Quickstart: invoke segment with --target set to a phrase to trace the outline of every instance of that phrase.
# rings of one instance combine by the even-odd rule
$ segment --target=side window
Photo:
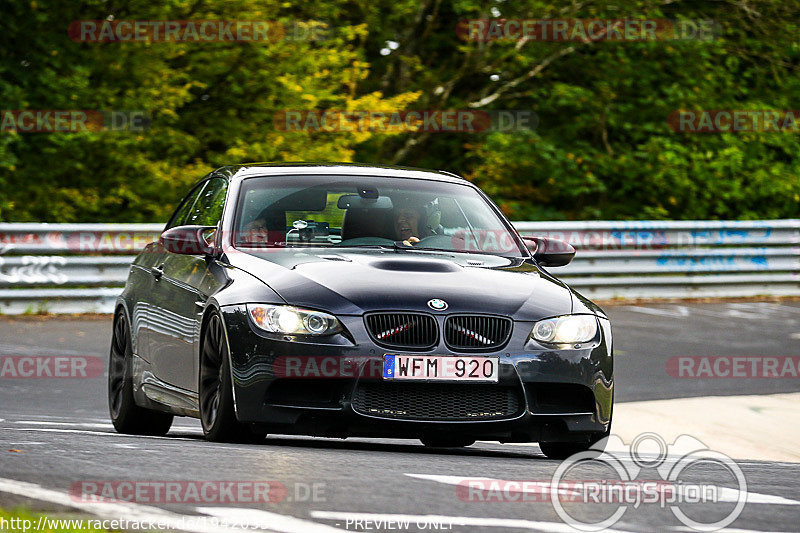
[[[170,229],[177,226],[184,225],[189,214],[192,210],[201,192],[206,186],[202,184],[197,186],[187,195],[171,218],[166,229]]]
[[[191,210],[184,224],[188,225],[217,226],[221,218],[223,212],[227,190],[227,181],[222,178],[214,178],[208,181]]]

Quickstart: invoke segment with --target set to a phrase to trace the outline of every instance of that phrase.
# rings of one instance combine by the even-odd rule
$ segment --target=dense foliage
[[[248,0],[81,1],[5,0],[0,10],[0,101],[2,110],[144,110],[153,120],[146,131],[91,131],[63,133],[0,132],[0,221],[162,221],[189,185],[215,166],[250,161],[356,161],[446,169],[466,176],[488,191],[513,219],[746,219],[800,217],[800,132],[676,133],[666,121],[674,110],[792,110],[800,90],[797,0],[653,1],[649,0],[576,2],[439,0]],[[455,31],[460,20],[496,17],[519,19],[710,19],[715,21],[715,38],[626,42],[468,41]],[[473,133],[350,131],[291,132],[276,128],[273,118],[282,110],[328,110],[534,110],[540,121],[535,129]],[[279,20],[288,28],[319,28],[312,39],[281,38],[272,42],[74,42],[66,31],[72,21],[89,19],[140,20]]]

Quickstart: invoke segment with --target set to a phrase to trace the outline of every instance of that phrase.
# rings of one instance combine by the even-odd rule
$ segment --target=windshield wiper
[[[343,245],[337,244],[333,246],[336,248],[364,248],[387,249],[394,249],[390,246],[385,244],[365,244]]]
[[[408,245],[401,241],[395,241],[391,244],[363,244],[336,246],[340,248],[364,248],[388,250],[400,251],[411,250],[440,251],[446,252],[446,250],[436,248],[416,247],[412,245]]]
[[[287,248],[286,244],[282,243],[235,243],[234,247],[248,248],[248,249],[271,248]]]
[[[395,241],[393,245],[393,249],[398,251],[402,250],[421,251],[434,251],[446,253],[457,253],[453,250],[443,249],[442,248],[428,247],[405,244],[405,241]]]
[[[497,253],[474,250],[456,250],[428,247],[417,247],[419,246],[408,247],[404,245],[400,248],[394,248],[397,250],[412,250],[434,252],[438,252],[448,254],[478,255],[488,255],[496,257],[510,257]],[[510,256],[514,258],[519,256]]]
[[[404,241],[394,241],[392,245],[384,244],[364,244],[354,245],[336,246],[339,248],[365,248],[386,250],[399,251],[413,251],[438,252],[448,254],[467,254],[488,255],[506,257],[499,254],[489,252],[473,250],[455,250],[431,247],[423,247],[405,244]]]

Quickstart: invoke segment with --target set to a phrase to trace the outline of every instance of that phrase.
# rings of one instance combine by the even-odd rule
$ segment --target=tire
[[[267,434],[253,430],[247,425],[239,422],[236,418],[231,378],[229,350],[223,323],[219,313],[213,312],[204,330],[200,350],[199,389],[199,406],[201,422],[206,439],[213,442],[239,442],[252,443],[262,441]]]
[[[121,310],[115,315],[109,360],[108,381],[108,396],[110,417],[117,432],[127,434],[158,436],[162,436],[167,434],[173,422],[173,415],[140,407],[135,402],[133,394],[133,372],[132,368],[133,356],[130,329],[125,313]]]
[[[470,446],[475,443],[475,439],[467,437],[437,436],[426,436],[420,439],[423,445],[432,448],[461,448]]]

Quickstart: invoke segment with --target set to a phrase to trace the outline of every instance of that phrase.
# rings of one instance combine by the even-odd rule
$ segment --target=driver
[[[253,220],[242,226],[241,235],[237,238],[246,244],[257,245],[282,242],[286,240],[285,221],[285,213],[282,211],[273,211],[268,208],[264,208]]]
[[[395,238],[410,244],[418,242],[421,238],[442,233],[443,229],[440,223],[441,215],[438,198],[423,205],[414,204],[408,199],[402,200],[394,210],[393,227]]]
[[[263,212],[258,218],[246,224],[243,228],[241,239],[244,242],[248,244],[261,244],[266,243],[269,239],[269,233],[267,229],[267,225],[266,216],[262,216]]]
[[[396,240],[407,241],[413,239],[418,243],[420,212],[407,205],[396,208],[394,215],[394,229]]]

